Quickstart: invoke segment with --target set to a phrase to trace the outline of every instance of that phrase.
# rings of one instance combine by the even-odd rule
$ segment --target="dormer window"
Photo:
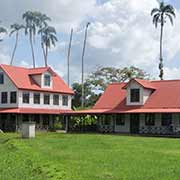
[[[0,84],[4,84],[4,75],[1,71],[0,76]]]
[[[130,92],[130,100],[132,103],[137,102],[141,101],[140,100],[140,89],[131,89]]]
[[[51,76],[49,74],[45,74],[44,77],[44,86],[46,86],[50,87],[51,83]]]

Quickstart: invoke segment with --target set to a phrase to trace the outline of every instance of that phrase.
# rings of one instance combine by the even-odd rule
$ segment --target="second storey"
[[[70,110],[71,108],[71,104],[73,93],[68,93],[68,88],[66,84],[60,79],[59,81],[59,78],[55,73],[50,71],[47,68],[46,70],[42,69],[38,69],[38,73],[36,76],[36,72],[34,69],[33,75],[32,75],[27,72],[26,73],[28,77],[24,78],[25,75],[21,74],[17,74],[20,76],[22,75],[21,79],[16,81],[18,81],[22,84],[21,88],[17,87],[19,83],[14,82],[12,76],[14,75],[11,71],[11,74],[7,73],[6,69],[0,68],[0,108],[13,108],[17,107],[24,108],[31,108],[54,109],[65,109]],[[26,89],[26,85],[30,86],[30,89]],[[18,68],[17,68],[12,69],[17,71],[20,69]],[[37,81],[38,77],[40,77],[41,81]],[[61,92],[57,92],[59,87]],[[31,82],[24,82],[28,80]],[[63,89],[65,89],[64,93]]]

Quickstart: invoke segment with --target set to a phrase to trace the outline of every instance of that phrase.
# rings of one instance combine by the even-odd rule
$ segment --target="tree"
[[[102,67],[98,68],[93,72],[90,74],[87,80],[91,86],[95,89],[93,90],[99,91],[103,91],[106,89],[107,85],[113,82],[126,82],[133,78],[145,79],[149,79],[149,74],[148,74],[141,69],[140,69],[136,67],[132,66],[130,67],[126,67],[122,69],[117,68],[113,67]]]
[[[141,69],[140,69],[136,67],[132,66],[130,67],[126,67],[122,69],[117,68],[113,67],[100,67],[96,69],[96,70],[89,74],[88,78],[86,79],[84,84],[85,90],[84,89],[85,95],[85,106],[88,107],[93,106],[103,92],[110,83],[115,82],[126,82],[133,78],[148,79],[149,79],[149,75]],[[81,89],[83,84],[75,83],[71,85],[75,93],[73,101],[73,106],[77,107],[76,108],[81,106],[81,101],[82,93]]]
[[[90,84],[86,81],[84,84],[84,91],[85,105],[86,107],[90,107],[93,106],[98,99],[100,95],[99,92],[97,95],[96,93],[92,91],[92,88]],[[74,97],[72,101],[73,107],[74,108],[82,107],[81,106],[82,90],[82,84],[78,83],[73,83],[72,86],[72,90],[73,88],[75,95],[74,93]]]
[[[31,49],[33,61],[33,66],[35,69],[35,58],[33,44],[33,39],[36,40],[34,39],[36,34],[36,29],[39,24],[39,12],[36,12],[28,11],[24,13],[22,17],[25,21],[26,25],[25,26],[25,35],[29,35],[29,38]]]
[[[42,28],[37,32],[40,34],[42,34],[42,41],[43,45],[45,48],[45,66],[49,65],[48,64],[48,52],[51,47],[51,45],[55,46],[55,45],[58,40],[56,36],[56,31],[54,27],[50,26],[46,26]]]
[[[157,29],[158,24],[160,24],[160,54],[160,59],[159,66],[160,74],[159,76],[162,81],[163,79],[163,73],[164,75],[163,68],[163,60],[162,51],[163,47],[162,46],[164,25],[166,22],[166,18],[168,18],[173,26],[173,16],[175,19],[175,11],[172,5],[168,4],[169,5],[165,5],[163,1],[161,3],[160,1],[159,8],[154,8],[151,12],[151,16],[153,16],[153,23]]]
[[[13,33],[16,33],[16,37],[14,49],[12,55],[10,64],[12,65],[15,53],[15,52],[17,48],[18,42],[19,32],[20,30],[26,28],[24,27],[26,26],[22,25],[16,23],[14,24],[13,24],[9,27],[12,29],[10,33],[10,37]]]
[[[48,24],[47,22],[52,20],[51,19],[50,17],[49,17],[45,14],[43,14],[39,12],[38,14],[37,12],[38,20],[38,25],[40,33],[41,39],[41,45],[43,53],[44,58],[44,62],[46,66],[46,56],[44,44],[43,42],[42,31],[40,31],[41,29],[49,25]],[[39,32],[38,33],[39,35]]]

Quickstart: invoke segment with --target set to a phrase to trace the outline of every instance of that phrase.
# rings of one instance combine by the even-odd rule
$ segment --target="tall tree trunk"
[[[43,52],[44,60],[45,67],[47,65],[46,62],[46,55],[44,45],[42,41],[41,43],[42,48]]]
[[[70,59],[71,49],[72,39],[73,33],[73,29],[71,29],[70,38],[68,50],[67,63],[67,77],[68,87],[70,84],[70,68],[69,70],[70,63]]]
[[[10,65],[12,65],[15,54],[17,48],[18,42],[18,34],[19,34],[17,30],[16,35],[16,40],[14,48],[11,59]]]
[[[30,32],[29,37],[31,48],[33,61],[33,68],[35,68],[35,59],[34,52],[33,45],[32,32]]]
[[[85,92],[84,87],[84,58],[86,46],[87,37],[88,23],[86,26],[84,40],[83,46],[82,57],[82,71],[81,78],[82,92],[81,106],[84,107],[85,101],[85,94],[84,90]]]
[[[163,44],[162,39],[163,41],[163,32],[164,22],[163,15],[161,15],[161,25],[160,40],[160,57],[159,68],[160,72],[159,76],[162,81],[163,79],[163,73],[164,75],[163,68],[163,58],[162,54]]]
[[[46,45],[45,60],[45,64],[46,68],[48,65],[47,60],[48,62],[48,45]]]
[[[44,44],[42,38],[42,31],[41,33],[41,45],[43,53],[44,61],[45,67],[46,65],[46,56]]]

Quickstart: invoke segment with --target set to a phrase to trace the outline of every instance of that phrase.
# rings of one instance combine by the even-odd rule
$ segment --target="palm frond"
[[[153,16],[153,23],[157,29],[157,26],[160,21],[160,14],[157,14]]]
[[[169,18],[169,19],[172,25],[173,25],[173,19],[171,15],[167,13],[164,14]]]
[[[153,8],[155,9],[152,9],[151,14],[151,16],[155,14],[155,13],[159,13],[161,11],[157,8]]]
[[[9,37],[10,36],[15,32],[17,31],[15,29],[13,30],[9,33]]]

